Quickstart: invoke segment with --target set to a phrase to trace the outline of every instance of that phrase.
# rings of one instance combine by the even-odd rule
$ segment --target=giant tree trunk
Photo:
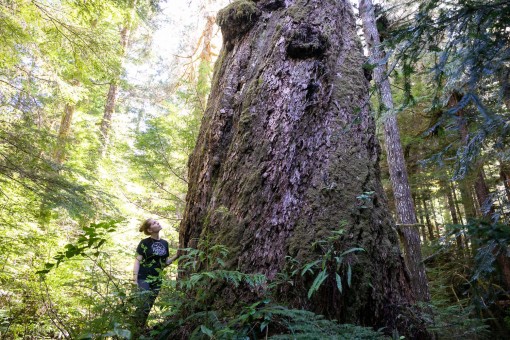
[[[422,258],[419,231],[415,226],[417,222],[416,214],[409,184],[407,171],[396,118],[389,80],[386,71],[386,65],[380,62],[386,58],[380,44],[381,44],[375,18],[374,7],[371,0],[359,0],[359,10],[362,21],[365,40],[369,48],[370,56],[376,65],[374,69],[374,79],[379,92],[381,104],[383,108],[383,120],[386,151],[391,183],[395,199],[396,213],[398,221],[401,225],[399,231],[402,235],[407,265],[411,273],[413,288],[419,300],[426,301],[430,299],[428,283]]]
[[[306,298],[306,289],[296,288],[290,304],[343,320],[370,325],[405,328],[397,316],[402,307],[414,301],[411,285],[399,248],[395,225],[389,215],[380,181],[378,163],[379,149],[375,134],[375,125],[368,108],[368,85],[362,71],[363,57],[356,33],[355,20],[348,2],[332,0],[243,1],[234,2],[219,13],[217,20],[222,30],[224,43],[216,68],[211,92],[196,146],[189,163],[189,187],[184,215],[180,228],[180,248],[199,247],[203,245],[225,244],[231,251],[227,267],[249,273],[263,273],[271,280],[284,268],[288,255],[303,263],[316,259],[319,255],[311,243],[329,236],[341,223],[345,224],[341,249],[359,246],[366,250],[354,263],[352,287],[339,296],[334,286],[325,286],[311,301]],[[212,304],[218,306],[231,303],[228,293],[218,292]],[[243,295],[257,299],[260,292],[245,291]],[[356,198],[364,193],[369,199],[362,201]]]

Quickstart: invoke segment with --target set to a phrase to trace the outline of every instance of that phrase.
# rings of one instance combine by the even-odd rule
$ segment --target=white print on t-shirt
[[[163,244],[159,243],[160,242],[156,242],[152,244],[152,250],[154,255],[159,256],[163,256],[167,254],[166,250]]]

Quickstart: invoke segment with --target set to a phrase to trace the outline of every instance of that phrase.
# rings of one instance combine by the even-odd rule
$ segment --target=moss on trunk
[[[315,311],[340,320],[390,329],[407,328],[406,323],[417,325],[411,318],[401,316],[409,305],[414,302],[394,226],[389,214],[380,182],[378,164],[379,148],[375,135],[375,125],[368,107],[368,85],[363,72],[364,59],[356,33],[355,20],[348,2],[331,0],[295,0],[268,7],[269,1],[239,1],[229,6],[251,7],[257,18],[248,30],[236,35],[229,34],[215,70],[213,86],[195,150],[190,160],[189,187],[186,210],[180,229],[180,247],[200,247],[201,241],[207,239],[209,244],[223,244],[230,248],[228,268],[250,273],[263,273],[271,280],[288,265],[289,257],[302,263],[316,259],[321,254],[310,244],[327,237],[343,223],[345,232],[337,248],[362,247],[367,251],[352,258],[352,285],[339,294],[334,283],[327,281],[311,301],[306,297],[311,278],[296,276],[294,289],[277,297],[282,303]],[[261,292],[246,290],[237,296],[256,300]],[[230,291],[217,292],[213,305],[219,306]]]

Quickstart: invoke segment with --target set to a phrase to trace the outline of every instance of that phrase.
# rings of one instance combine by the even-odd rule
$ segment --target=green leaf
[[[317,291],[328,276],[327,272],[326,270],[322,270],[317,276],[312,284],[312,285],[308,292],[308,298],[309,298]]]
[[[122,339],[131,339],[131,333],[128,329],[118,328],[118,325],[115,325],[114,331],[115,335],[116,335]]]
[[[303,268],[302,273],[301,271],[301,276],[304,276],[309,270],[313,275],[313,270],[311,268],[315,266],[319,263],[321,262],[321,260],[318,260],[314,261],[305,265]]]
[[[191,276],[189,280],[190,284],[193,285],[197,284],[198,282],[202,280],[203,276],[202,274],[195,274],[191,275]]]
[[[106,239],[101,239],[98,243],[94,248],[97,249],[103,245],[106,241]]]
[[[226,266],[225,262],[221,259],[220,258],[216,258],[217,263],[222,267],[225,267]]]
[[[336,284],[338,289],[341,294],[343,290],[343,289],[340,275],[338,273],[334,274],[336,275]]]
[[[338,265],[340,265],[343,261],[343,257],[341,256],[337,257],[334,257],[337,264]]]
[[[216,277],[213,273],[209,272],[203,272],[202,274],[212,279],[215,279]]]
[[[68,250],[65,253],[65,257],[69,258],[73,257],[79,253],[78,249],[76,248],[72,248]]]
[[[340,256],[344,256],[350,253],[358,251],[366,251],[362,248],[352,248],[342,253]]]
[[[347,274],[347,282],[349,288],[351,285],[352,273],[352,269],[350,264],[348,265]]]
[[[210,337],[214,336],[213,335],[213,331],[209,329],[209,328],[204,325],[201,325],[200,328],[202,333]]]

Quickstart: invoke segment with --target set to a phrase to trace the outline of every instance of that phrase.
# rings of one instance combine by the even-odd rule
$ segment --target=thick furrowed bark
[[[221,12],[218,17],[225,43],[216,67],[212,90],[195,150],[190,160],[189,187],[186,208],[180,231],[180,247],[200,247],[200,243],[223,244],[231,249],[229,268],[251,273],[263,273],[271,280],[284,268],[287,255],[306,263],[319,255],[310,244],[328,236],[343,223],[345,230],[342,249],[361,245],[366,251],[354,261],[352,289],[332,301],[334,290],[324,287],[313,301],[306,300],[306,290],[296,289],[289,303],[344,320],[371,325],[396,327],[396,313],[414,300],[409,279],[398,246],[397,233],[389,215],[379,177],[378,161],[379,149],[375,136],[375,125],[368,109],[368,85],[362,71],[363,57],[355,31],[355,21],[348,2],[334,0],[274,1],[237,1]],[[369,201],[361,201],[357,196],[373,192]],[[248,14],[243,21],[235,15]]]

